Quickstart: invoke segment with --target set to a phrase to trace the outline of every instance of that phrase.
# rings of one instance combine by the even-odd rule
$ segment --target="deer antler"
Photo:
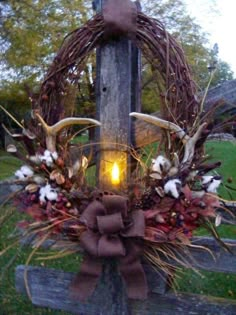
[[[183,159],[181,163],[181,165],[185,165],[191,163],[192,159],[193,159],[194,153],[195,145],[207,123],[204,123],[199,126],[195,134],[191,137],[188,135],[186,133],[182,128],[177,125],[173,123],[159,118],[154,116],[140,113],[132,112],[130,116],[138,118],[155,125],[161,128],[175,132],[179,139],[183,142],[185,150]]]
[[[79,125],[88,124],[92,124],[98,126],[102,124],[98,121],[93,119],[87,118],[83,118],[69,117],[61,120],[55,124],[51,126],[48,126],[41,116],[37,113],[35,113],[35,117],[38,119],[42,126],[42,127],[46,134],[46,145],[47,149],[51,152],[55,152],[56,150],[56,137],[59,132],[66,127],[68,127],[72,125],[81,124]]]
[[[134,112],[130,113],[130,116],[133,117],[140,119],[164,129],[170,130],[176,133],[178,136],[183,142],[184,144],[188,139],[189,137],[182,128],[177,125],[173,123],[151,115]]]
[[[185,150],[183,159],[181,163],[182,165],[186,164],[190,164],[192,160],[194,155],[195,147],[197,141],[201,135],[202,132],[207,125],[206,121],[205,123],[202,123],[198,128],[195,134],[191,137],[189,137],[185,144]]]

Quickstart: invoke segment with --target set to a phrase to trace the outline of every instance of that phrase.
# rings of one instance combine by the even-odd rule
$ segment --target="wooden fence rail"
[[[27,270],[27,277],[32,303],[37,306],[46,307],[68,311],[73,314],[94,315],[100,314],[105,315],[135,314],[139,315],[172,314],[223,314],[232,315],[236,313],[236,301],[226,299],[207,297],[199,295],[174,293],[170,291],[165,278],[162,273],[157,273],[150,265],[144,264],[145,273],[146,272],[150,293],[146,301],[128,300],[122,280],[117,272],[115,263],[110,261],[104,264],[104,270],[99,283],[94,293],[87,303],[80,303],[71,296],[70,284],[75,274],[47,268],[20,265],[16,269],[16,288],[18,292],[26,294],[26,286],[24,278],[26,268]],[[193,244],[200,246],[207,246],[207,248],[214,252],[214,259],[208,251],[199,248],[191,249],[192,263],[198,269],[220,272],[236,273],[236,241],[224,239],[224,242],[230,246],[232,253],[228,252],[213,239],[206,237],[198,237],[193,240]],[[186,260],[191,256],[186,251]]]

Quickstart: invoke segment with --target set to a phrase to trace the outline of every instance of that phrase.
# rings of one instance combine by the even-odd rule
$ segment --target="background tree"
[[[233,72],[230,68],[229,64],[223,61],[218,58],[218,44],[210,50],[208,36],[196,22],[194,18],[187,13],[185,2],[181,0],[166,0],[154,1],[150,0],[148,1],[143,1],[143,10],[147,13],[160,20],[165,26],[168,31],[172,34],[182,47],[184,51],[191,68],[194,80],[197,82],[200,91],[204,92],[210,79],[210,88],[226,80],[233,80]],[[158,81],[157,74],[153,74],[152,69],[146,68],[146,72],[143,76],[143,87],[145,87],[142,96],[143,109],[150,113],[159,109],[160,99],[157,94],[157,89],[154,80],[150,80],[153,76]],[[212,72],[210,68],[213,64],[215,69],[212,79],[211,76]]]
[[[73,30],[77,28],[92,16],[91,1],[79,0],[72,1],[62,0],[40,0],[42,1],[32,0],[15,1],[13,0],[3,0],[0,4],[0,11],[1,17],[0,22],[1,32],[0,36],[1,46],[0,50],[1,70],[0,90],[3,91],[0,96],[1,103],[12,108],[15,102],[12,102],[13,96],[20,100],[24,109],[29,108],[29,96],[37,96],[37,92],[41,81],[60,46],[64,37]],[[68,111],[71,111],[71,104],[75,105],[75,101],[77,96],[73,91],[68,91],[67,99]],[[84,83],[90,83],[84,75],[83,77]],[[17,81],[18,93],[15,87]],[[12,86],[12,93],[9,92]],[[28,94],[31,89],[31,95]],[[27,85],[28,89],[24,89]]]

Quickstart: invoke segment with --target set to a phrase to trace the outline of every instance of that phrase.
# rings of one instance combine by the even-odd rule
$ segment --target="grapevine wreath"
[[[38,101],[33,104],[31,120],[23,128],[21,134],[12,134],[13,138],[24,145],[24,153],[20,152],[17,145],[11,144],[7,147],[7,151],[20,158],[25,164],[15,173],[17,183],[21,184],[21,190],[13,197],[19,211],[29,215],[32,219],[19,224],[24,228],[21,237],[25,238],[34,235],[34,243],[37,248],[47,239],[53,239],[59,242],[63,241],[64,251],[72,252],[80,250],[83,254],[83,260],[80,271],[72,283],[72,288],[80,299],[86,299],[93,291],[102,270],[102,262],[104,258],[115,257],[130,298],[146,298],[148,290],[140,257],[146,258],[154,266],[169,274],[173,273],[175,269],[171,263],[175,260],[184,265],[191,264],[191,260],[181,259],[181,252],[195,246],[191,239],[194,230],[201,226],[209,228],[216,235],[215,229],[211,219],[215,217],[215,224],[219,225],[221,218],[216,209],[220,206],[217,189],[221,182],[220,175],[209,175],[220,163],[207,163],[203,150],[203,145],[212,128],[211,121],[213,111],[203,112],[202,104],[196,97],[197,89],[180,46],[159,21],[137,11],[135,5],[128,1],[119,1],[114,11],[114,1],[110,1],[101,14],[97,14],[83,26],[70,33],[65,39],[42,84]],[[143,176],[136,178],[131,177],[128,189],[117,194],[113,191],[102,191],[97,187],[89,187],[86,183],[86,174],[89,164],[87,157],[78,149],[76,158],[72,158],[74,147],[70,144],[72,124],[99,126],[99,121],[89,118],[64,117],[63,101],[68,85],[76,85],[80,78],[83,67],[90,53],[97,47],[125,34],[140,50],[153,69],[159,73],[159,93],[161,97],[161,118],[140,113],[131,113],[130,116],[158,126],[162,129],[161,150],[157,156],[153,156],[150,167],[137,158],[137,164],[144,172]]]

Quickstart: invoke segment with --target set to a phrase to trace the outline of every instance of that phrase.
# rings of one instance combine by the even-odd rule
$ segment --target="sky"
[[[203,31],[209,34],[210,45],[211,49],[216,42],[219,47],[219,58],[229,64],[231,68],[234,72],[234,76],[236,77],[236,38],[235,34],[236,30],[236,0],[185,0],[190,15],[195,17],[198,24],[202,26]]]

